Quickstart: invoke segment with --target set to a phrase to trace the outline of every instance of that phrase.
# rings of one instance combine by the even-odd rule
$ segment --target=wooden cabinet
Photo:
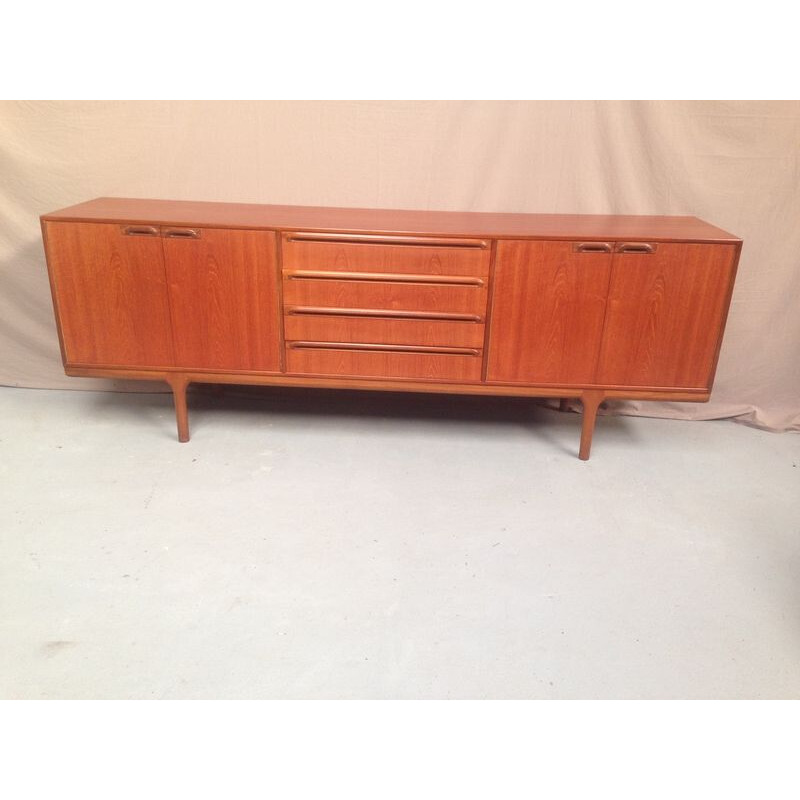
[[[186,388],[191,382],[212,382],[580,398],[585,408],[579,457],[588,458],[597,407],[607,397],[704,401],[709,398],[741,245],[738,238],[694,217],[564,216],[309,208],[102,198],[41,217],[65,371],[70,375],[162,379],[174,389],[180,441],[189,440]]]

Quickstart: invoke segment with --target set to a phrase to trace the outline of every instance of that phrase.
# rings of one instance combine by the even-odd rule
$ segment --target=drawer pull
[[[656,244],[647,243],[620,243],[617,247],[617,253],[653,254],[657,248]]]
[[[163,234],[164,237],[169,238],[199,239],[201,235],[200,230],[188,228],[166,228]]]
[[[378,352],[389,352],[454,355],[479,356],[480,350],[473,348],[433,346],[398,345],[340,342],[304,341],[287,342],[287,347],[294,349],[311,349],[365,351]]]
[[[475,249],[488,249],[489,241],[478,239],[442,238],[384,235],[324,233],[314,233],[298,232],[287,235],[286,242],[309,242],[353,244],[370,244],[426,247],[441,247]]]
[[[329,280],[409,283],[437,285],[473,286],[480,287],[485,285],[484,279],[462,276],[418,274],[331,271],[319,270],[293,270],[284,272],[285,277],[291,280]]]
[[[122,231],[124,235],[135,236],[159,236],[159,231],[158,227],[137,225],[123,226]]]
[[[405,311],[380,309],[344,308],[303,306],[286,306],[285,313],[291,315],[305,315],[340,316],[391,319],[414,319],[438,321],[451,321],[475,323],[480,323],[484,320],[480,315],[460,313],[444,312]]]
[[[612,253],[612,244],[605,242],[580,242],[574,244],[574,252],[585,253]]]

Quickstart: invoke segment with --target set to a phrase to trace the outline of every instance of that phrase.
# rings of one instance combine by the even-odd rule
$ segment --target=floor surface
[[[800,436],[768,433],[732,423],[600,417],[590,462],[577,460],[580,416],[551,410],[529,400],[229,388],[217,396],[205,389],[190,396],[191,443],[177,444],[170,395],[1,389],[0,402],[0,698],[800,698]]]

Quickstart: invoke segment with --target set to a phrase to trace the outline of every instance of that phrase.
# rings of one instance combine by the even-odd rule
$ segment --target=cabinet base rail
[[[583,407],[581,436],[578,457],[585,461],[589,459],[598,410],[606,399],[697,402],[707,402],[711,393],[705,390],[664,391],[655,389],[632,390],[628,389],[577,387],[531,386],[503,384],[460,384],[419,381],[301,376],[278,374],[273,375],[238,373],[103,368],[69,365],[64,369],[68,376],[160,381],[167,382],[173,394],[179,443],[190,441],[187,396],[188,385],[195,383],[230,384],[383,391],[497,396],[542,397],[560,399],[560,410],[567,410],[570,398],[580,400]]]

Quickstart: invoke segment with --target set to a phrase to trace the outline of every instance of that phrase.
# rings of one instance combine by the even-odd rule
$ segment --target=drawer
[[[285,340],[312,340],[328,342],[365,342],[383,344],[444,346],[482,348],[484,339],[484,325],[478,322],[445,320],[432,318],[394,318],[337,314],[290,314],[284,316]]]
[[[489,275],[490,254],[489,240],[446,238],[390,236],[356,236],[291,232],[282,234],[282,261],[284,270],[315,270],[353,272],[419,274],[436,275],[456,275],[485,277]]]
[[[327,279],[294,276],[283,278],[283,295],[284,307],[296,306],[318,308],[359,309],[407,312],[437,312],[466,314],[476,317],[482,322],[485,318],[487,299],[486,279],[470,278],[473,283],[451,284],[376,280],[342,279]]]
[[[337,345],[318,342],[286,342],[287,373],[293,374],[391,379],[426,380],[452,382],[480,382],[482,367],[481,351],[477,349],[461,348],[427,348],[408,348],[404,350],[401,346],[387,345],[382,350],[380,345]]]

